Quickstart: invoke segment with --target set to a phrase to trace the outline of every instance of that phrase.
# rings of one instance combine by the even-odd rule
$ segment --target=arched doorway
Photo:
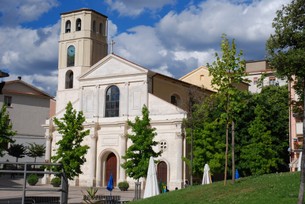
[[[105,185],[107,185],[109,179],[111,174],[112,174],[114,183],[114,186],[116,186],[117,176],[117,159],[114,153],[110,153],[107,158],[106,161],[106,166],[105,170],[106,169],[104,181],[105,181]]]
[[[160,182],[167,184],[167,164],[163,161],[162,161],[158,163],[157,168],[157,178],[159,183],[162,183]]]

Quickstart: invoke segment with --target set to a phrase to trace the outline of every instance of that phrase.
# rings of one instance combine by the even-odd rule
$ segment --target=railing
[[[23,162],[24,163],[14,162],[0,162],[0,165],[5,166],[19,166],[19,168],[10,169],[0,169],[0,173],[13,174],[13,175],[18,174],[23,174],[23,178],[22,195],[22,204],[25,204],[26,198],[29,198],[26,196],[26,192],[31,191],[36,191],[55,192],[59,192],[60,194],[60,204],[67,204],[68,198],[68,181],[66,177],[66,175],[63,168],[61,164],[55,163]],[[61,179],[61,186],[58,188],[27,188],[27,175],[30,174],[35,174],[54,175],[59,176]],[[45,167],[45,171],[40,171],[28,169],[31,165],[36,166],[37,166],[41,165]],[[53,169],[51,168],[55,166],[57,166],[61,167],[61,171],[55,172],[56,171],[46,170],[49,169]],[[31,196],[30,195],[31,199],[35,200],[35,196]]]

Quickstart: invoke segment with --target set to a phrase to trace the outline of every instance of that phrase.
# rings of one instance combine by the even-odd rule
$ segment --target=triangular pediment
[[[94,65],[93,65],[91,69],[80,77],[80,80],[99,78],[104,78],[108,77],[117,76],[115,77],[122,76],[131,75],[144,74],[149,72],[149,70],[142,67],[125,59],[113,54],[110,54],[98,62]]]

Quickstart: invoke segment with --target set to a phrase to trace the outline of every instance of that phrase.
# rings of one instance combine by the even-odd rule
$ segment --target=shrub
[[[61,178],[57,177],[55,177],[51,180],[51,184],[55,187],[59,187],[61,183]]]
[[[39,179],[37,175],[35,174],[30,174],[27,178],[27,180],[28,184],[32,186],[36,185]]]
[[[124,182],[120,182],[119,181],[118,186],[121,191],[127,191],[129,187],[129,183],[126,181],[122,181]]]

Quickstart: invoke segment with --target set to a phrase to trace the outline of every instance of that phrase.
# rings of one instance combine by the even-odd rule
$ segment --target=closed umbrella
[[[302,156],[302,152],[300,152],[298,162],[298,166],[297,167],[298,171],[301,171],[301,164]]]
[[[110,192],[110,196],[111,194],[111,193],[114,187],[113,182],[113,177],[111,173],[107,186],[107,190],[111,191]]]
[[[208,164],[205,164],[204,168],[204,172],[202,181],[202,185],[207,184],[213,183],[212,182],[210,175],[210,171],[209,173],[210,169]]]
[[[153,157],[150,157],[148,170],[147,175],[145,188],[144,195],[143,197],[146,198],[151,197],[157,195],[159,195],[159,188],[156,171],[154,162]]]

